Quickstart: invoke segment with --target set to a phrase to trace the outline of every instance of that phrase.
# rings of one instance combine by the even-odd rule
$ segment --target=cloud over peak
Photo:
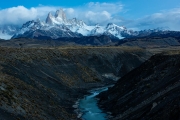
[[[132,23],[130,23],[134,26],[138,27],[142,29],[153,28],[167,28],[171,30],[180,30],[180,8],[176,8],[174,9],[168,10],[152,14],[153,15],[148,15],[143,17],[136,20]]]
[[[36,15],[37,17],[37,10],[34,8],[32,8],[28,9],[23,6],[18,6],[16,7],[15,7],[4,9],[0,11],[0,17],[1,15],[0,22],[2,24],[18,24],[19,22],[23,22],[23,20],[26,21],[30,19],[34,19],[35,17]]]
[[[102,23],[102,24],[107,21],[111,21],[113,18],[112,16],[118,13],[122,10],[123,6],[119,3],[103,3],[95,2],[92,2],[85,4],[82,6],[77,7],[73,8],[63,8],[67,14],[68,18],[75,18],[75,17],[84,21],[88,24]],[[45,20],[46,17],[49,12],[54,12],[61,7],[57,6],[42,6],[41,4],[41,6],[29,8],[23,7],[25,6],[20,6],[4,9],[0,10],[0,24],[9,24],[20,25],[27,21],[32,20],[39,18],[43,20]]]
[[[25,21],[26,22],[30,20],[33,20],[38,18],[42,18],[46,16],[49,11],[54,11],[58,8],[57,7],[53,7],[45,6],[37,7],[27,8],[23,6],[16,6],[18,7],[14,7],[0,10],[0,23],[1,25],[4,24],[22,25]]]
[[[151,29],[159,27],[168,28],[171,30],[180,30],[180,8],[175,8],[170,10],[162,11],[149,15],[143,16],[140,18],[136,19],[132,19],[124,18],[122,15],[124,14],[125,8],[126,6],[118,2],[116,3],[111,3],[103,2],[105,3],[95,2],[91,2],[81,6],[73,7],[74,8],[63,7],[64,10],[68,19],[75,18],[82,20],[87,24],[99,24],[104,25],[111,22],[119,25],[123,25],[127,27],[128,28],[133,28],[141,30],[142,29]],[[19,6],[0,10],[0,25],[9,24],[17,25],[21,25],[26,22],[30,20],[35,20],[39,18],[44,21],[45,21],[46,18],[49,12],[54,12],[60,8],[63,8],[60,6],[41,6],[43,5],[36,7],[27,8],[23,6]]]
[[[95,23],[106,24],[108,22],[113,22],[114,16],[120,13],[123,9],[123,5],[120,3],[108,3],[104,2],[104,3],[95,2],[91,2],[86,4],[85,5],[74,8],[70,8],[65,11],[69,14],[66,15],[70,17],[68,18],[72,18],[75,17],[80,19],[84,21],[88,24],[97,24]]]

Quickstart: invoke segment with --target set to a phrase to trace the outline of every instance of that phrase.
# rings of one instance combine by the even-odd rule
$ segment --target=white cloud
[[[112,18],[110,13],[106,11],[98,12],[88,11],[85,15],[85,17],[87,20],[88,21],[91,23],[103,23],[108,21],[112,19],[110,18]]]
[[[120,3],[108,3],[104,2],[104,3],[95,2],[91,2],[78,7],[70,8],[63,8],[65,11],[68,18],[70,19],[75,17],[83,21],[88,24],[94,24],[98,23],[103,25],[108,23],[111,22],[115,23],[119,25],[123,25],[127,27],[128,28],[139,29],[147,29],[152,28],[163,27],[168,28],[172,30],[180,30],[180,8],[170,9],[172,10],[167,11],[163,11],[142,17],[138,19],[134,19],[134,20],[126,18],[121,17],[121,14],[124,14],[124,7],[125,6]],[[0,10],[0,25],[5,24],[10,24],[21,25],[26,22],[30,20],[34,20],[38,18],[45,21],[45,19],[50,11],[54,12],[61,7],[57,6],[42,6],[42,5],[37,7],[27,8],[23,6],[19,6]]]
[[[0,39],[8,40],[11,39],[12,36],[7,34],[4,34],[0,33]]]
[[[66,12],[69,16],[70,13],[70,15],[74,13],[76,11],[72,8],[68,8],[67,7]]]
[[[120,13],[123,9],[123,5],[120,3],[104,3],[94,2],[90,2],[90,3],[83,5],[85,6],[81,6],[74,8],[69,8],[65,10],[67,14],[67,15],[69,18],[73,18],[75,17],[80,19],[84,21],[88,24],[97,24],[95,23],[105,24],[109,22],[113,22],[114,18],[114,16]]]
[[[126,25],[131,26],[135,26],[136,28],[143,29],[147,29],[152,28],[152,29],[156,28],[160,27],[158,28],[163,28],[173,30],[180,30],[180,8],[175,8],[177,9],[172,9],[167,11],[163,11],[158,13],[153,13],[155,14],[145,16],[136,20],[135,20],[132,22]]]
[[[6,9],[1,10],[0,13],[1,18],[0,19],[0,23],[2,24],[6,24],[10,23],[12,24],[16,24],[23,20],[25,20],[34,19],[36,15],[37,11],[36,13],[36,9],[33,8],[29,9],[26,8],[22,6],[17,6],[19,7],[14,7]]]
[[[88,10],[92,10],[97,12],[98,11],[107,11],[111,13],[111,14],[115,14],[120,12],[123,8],[123,5],[120,3],[103,3],[95,2],[91,2],[87,4],[86,3],[86,7],[90,9]]]
[[[32,20],[39,18],[43,18],[44,19],[45,15],[46,17],[49,11],[54,11],[59,8],[55,7],[42,6],[29,8],[30,9],[23,7],[25,6],[16,6],[18,7],[14,7],[0,10],[0,22],[1,26],[3,24],[12,24],[17,25],[21,24],[20,25],[27,21]]]
[[[112,16],[122,11],[123,5],[119,3],[103,3],[95,2],[97,3],[91,2],[86,4],[85,4],[82,6],[77,7],[73,8],[63,8],[67,14],[68,19],[69,18],[73,18],[75,17],[84,21],[88,24],[102,23],[110,21],[109,22],[114,18]],[[27,21],[32,20],[39,18],[43,20],[45,20],[45,19],[47,15],[50,11],[54,12],[61,7],[56,6],[42,6],[41,4],[41,6],[29,8],[23,7],[25,6],[20,6],[4,9],[0,10],[0,24],[15,24],[15,25],[19,24],[21,25]]]

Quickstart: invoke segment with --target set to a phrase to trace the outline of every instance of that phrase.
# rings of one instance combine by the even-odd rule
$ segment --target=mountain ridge
[[[20,38],[24,37],[29,38],[36,38],[39,36],[41,36],[53,39],[57,39],[63,37],[72,37],[93,36],[98,36],[105,35],[110,37],[111,38],[116,38],[120,39],[137,37],[141,37],[151,35],[152,33],[163,34],[170,30],[165,30],[161,28],[145,30],[138,31],[134,31],[126,28],[127,27],[117,25],[113,23],[108,23],[107,25],[103,26],[98,24],[94,25],[88,25],[83,21],[76,18],[69,19],[67,18],[65,13],[61,7],[60,9],[55,12],[55,15],[50,12],[49,12],[45,20],[46,21],[41,21],[40,19],[28,21],[21,26],[23,27],[20,28],[14,25],[8,25],[0,26],[0,34],[1,38],[3,38],[7,39],[11,37],[12,38]],[[6,38],[3,36],[7,36]]]
[[[107,26],[103,26],[97,25],[94,26],[90,25],[90,26],[81,20],[76,19],[78,18],[68,19],[67,20],[66,15],[62,8],[56,11],[56,12],[53,16],[51,12],[49,12],[45,22],[44,21],[40,21],[39,19],[35,21],[36,20],[29,21],[24,24],[23,24],[22,28],[11,38],[26,37],[30,37],[28,36],[27,36],[27,32],[36,31],[41,31],[41,35],[46,36],[43,33],[43,31],[47,32],[46,35],[50,36],[52,39],[56,39],[60,37],[70,37],[93,36],[104,35],[116,37],[120,39],[125,38],[121,36],[121,33],[126,31],[126,28],[121,26],[116,25],[112,23],[108,23]],[[63,33],[60,35],[56,33],[59,32]],[[50,35],[50,32],[54,34],[56,35]],[[31,38],[34,38],[34,35],[31,35]],[[55,29],[55,31],[52,31],[52,29]],[[56,30],[57,32],[55,32]]]

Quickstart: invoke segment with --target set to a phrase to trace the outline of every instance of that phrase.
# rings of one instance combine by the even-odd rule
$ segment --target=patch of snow
[[[11,39],[12,35],[0,33],[0,38],[6,40],[7,40]]]

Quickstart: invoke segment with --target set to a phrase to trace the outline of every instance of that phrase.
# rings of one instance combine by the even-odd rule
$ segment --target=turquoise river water
[[[108,90],[108,87],[103,87],[105,88],[101,88],[93,90],[90,91],[91,94],[86,96],[82,99],[79,100],[79,107],[78,107],[80,111],[82,114],[81,118],[85,120],[108,120],[106,119],[107,115],[107,114],[102,111],[98,106],[97,103],[97,99],[94,97],[96,96],[100,93],[104,91]]]

